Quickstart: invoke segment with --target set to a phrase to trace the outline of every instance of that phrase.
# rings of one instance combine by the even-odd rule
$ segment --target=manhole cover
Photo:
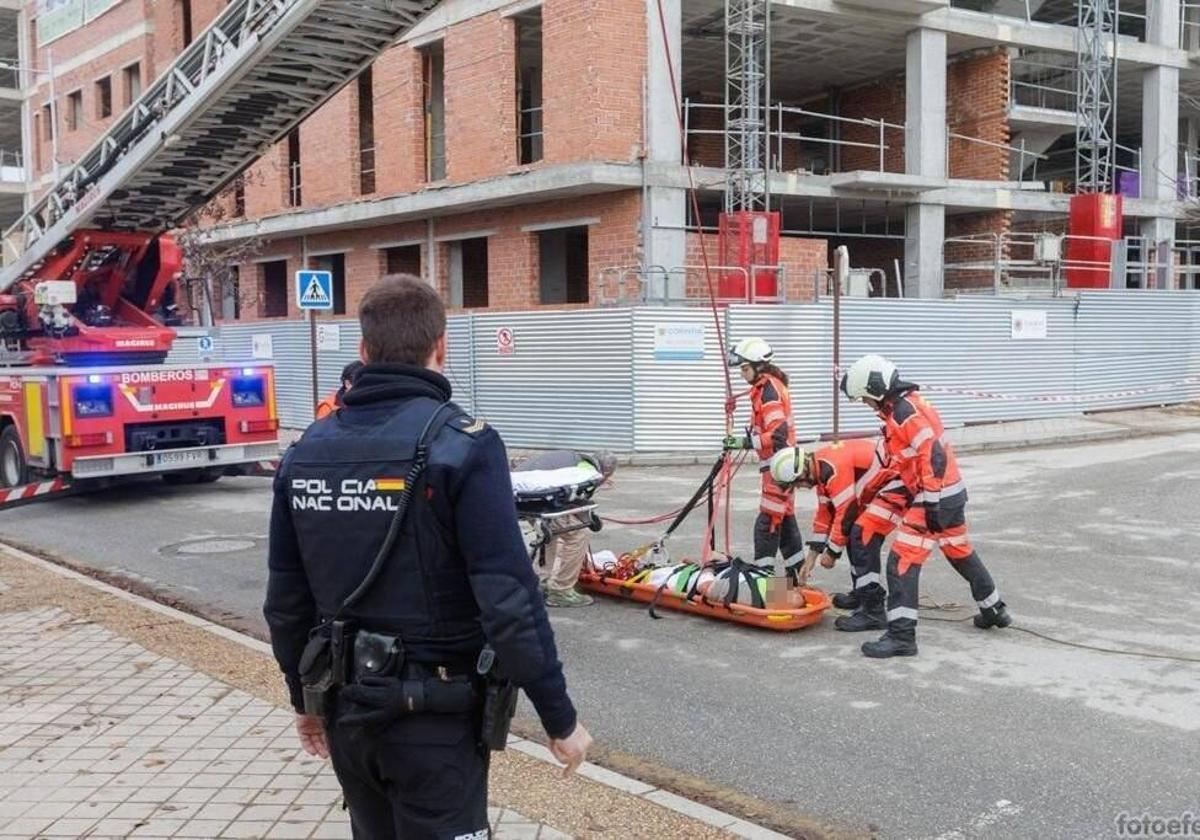
[[[212,555],[241,552],[252,550],[258,547],[263,540],[253,537],[210,537],[187,541],[162,547],[160,553],[168,555]]]

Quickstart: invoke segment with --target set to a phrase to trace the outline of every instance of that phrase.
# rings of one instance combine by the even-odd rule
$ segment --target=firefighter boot
[[[861,590],[857,590],[861,595],[860,599],[861,605],[851,614],[847,616],[839,616],[835,621],[836,630],[847,632],[859,632],[873,630],[884,630],[887,626],[887,618],[884,603],[886,592],[875,583]]]
[[[987,629],[992,627],[1003,628],[1008,627],[1012,622],[1012,618],[1003,601],[999,601],[994,606],[982,608],[979,614],[974,617],[973,622],[978,629]]]
[[[833,596],[832,601],[833,606],[839,609],[854,611],[859,609],[862,605],[862,599],[859,590],[853,590],[846,593],[838,593]]]
[[[915,639],[915,631],[894,631],[890,630],[882,635],[877,641],[864,643],[861,648],[863,654],[870,658],[888,658],[896,656],[915,656],[918,651]]]

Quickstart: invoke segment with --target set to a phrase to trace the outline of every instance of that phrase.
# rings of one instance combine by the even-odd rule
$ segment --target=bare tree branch
[[[239,194],[243,195],[250,178],[244,173],[211,201],[194,212],[174,234],[184,259],[184,276],[180,282],[184,300],[182,304],[190,307],[192,323],[200,323],[205,304],[214,317],[220,313],[221,298],[236,297],[239,310],[256,302],[256,290],[252,284],[240,284],[237,277],[237,266],[251,261],[262,252],[266,241],[257,235],[225,244],[205,241],[205,233],[214,226],[238,217],[234,205]],[[215,289],[222,291],[219,300],[213,300]],[[228,289],[236,282],[237,287],[231,295]]]

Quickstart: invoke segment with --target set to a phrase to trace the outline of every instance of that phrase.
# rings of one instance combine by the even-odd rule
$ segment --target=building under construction
[[[1189,220],[1200,189],[1200,4],[1189,0],[687,0],[449,0],[276,147],[195,220],[209,254],[205,283],[190,285],[196,310],[222,320],[295,316],[294,270],[306,266],[332,270],[338,312],[353,313],[360,295],[381,276],[407,271],[428,278],[455,309],[518,309],[706,299],[708,278],[722,298],[798,302],[826,292],[832,253],[847,245],[857,281],[846,290],[861,294],[921,296],[1086,286],[1196,289],[1200,272],[1200,237]],[[72,164],[225,5],[218,0],[0,0],[0,225],[7,226]],[[1075,196],[1120,196],[1092,204],[1090,223],[1071,207]],[[755,249],[758,233],[738,219],[764,219],[770,248]]]

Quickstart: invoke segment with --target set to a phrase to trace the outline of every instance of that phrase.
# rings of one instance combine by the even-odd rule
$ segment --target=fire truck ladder
[[[0,293],[33,272],[58,244],[82,228],[159,233],[179,226],[197,208],[205,204],[435,7],[439,0],[234,0],[200,38],[189,45],[163,74],[5,235],[21,251],[12,265],[0,270]]]

